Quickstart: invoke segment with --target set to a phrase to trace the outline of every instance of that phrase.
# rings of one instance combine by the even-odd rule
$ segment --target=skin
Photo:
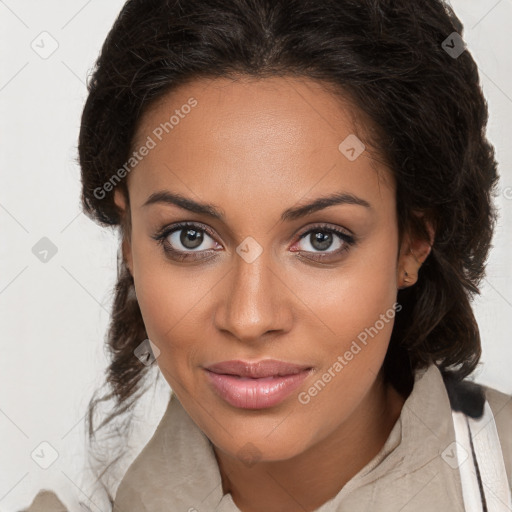
[[[352,162],[337,149],[340,143],[357,129],[354,122],[358,113],[315,81],[281,77],[262,80],[240,79],[197,80],[171,92],[143,115],[133,145],[138,148],[171,113],[193,97],[199,102],[149,153],[127,177],[130,208],[118,186],[114,200],[130,219],[132,232],[123,240],[124,259],[134,278],[136,293],[149,338],[161,351],[156,363],[189,415],[213,443],[225,493],[230,492],[241,511],[312,511],[336,495],[343,486],[379,452],[398,418],[406,397],[384,383],[381,370],[394,322],[390,320],[308,404],[299,403],[297,393],[308,390],[337,360],[364,329],[374,325],[382,313],[393,310],[398,288],[413,285],[420,267],[430,251],[430,242],[405,236],[399,252],[395,188],[390,172],[365,151]],[[203,367],[218,361],[241,359],[254,361],[273,358],[314,367],[313,373],[283,403],[267,409],[249,410],[233,407],[218,397],[207,381]],[[213,229],[214,237],[204,232],[202,245],[191,249],[181,243],[178,231],[166,238],[178,250],[201,257],[196,261],[172,260],[152,237],[160,228],[184,221],[201,223]],[[334,205],[291,221],[279,221],[284,210],[336,192],[350,193],[369,202],[371,209],[355,204]],[[165,189],[194,200],[214,204],[226,215],[223,221],[164,203],[142,206],[151,194]],[[335,234],[325,249],[314,243],[318,223],[353,234],[357,242],[351,246]],[[249,264],[235,249],[250,235],[264,251]],[[407,284],[403,279],[405,269],[412,278]],[[344,245],[347,250],[336,256],[335,251]],[[313,227],[316,231],[299,239]]]

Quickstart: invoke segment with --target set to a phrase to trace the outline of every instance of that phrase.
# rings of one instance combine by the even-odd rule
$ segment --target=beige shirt
[[[459,469],[453,464],[455,435],[449,399],[440,370],[433,365],[426,370],[416,372],[413,390],[405,402],[399,417],[380,452],[348,482],[335,496],[318,508],[315,512],[417,512],[464,511]],[[223,495],[220,473],[210,441],[189,416],[173,393],[167,408],[153,436],[130,466],[118,488],[114,506],[114,512],[240,512],[229,493]],[[484,386],[487,399],[495,418],[509,484],[512,490],[512,396]],[[54,506],[50,508],[34,507],[35,503],[25,512],[56,512],[61,510]],[[297,511],[303,512],[303,508],[297,505]]]

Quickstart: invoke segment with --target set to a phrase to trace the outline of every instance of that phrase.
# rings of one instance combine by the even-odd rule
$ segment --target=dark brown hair
[[[84,108],[79,139],[79,159],[83,182],[82,199],[84,212],[103,226],[119,227],[125,237],[130,227],[113,201],[113,190],[99,197],[98,191],[128,159],[141,115],[166,93],[197,78],[245,75],[254,77],[293,76],[318,80],[347,99],[378,128],[367,142],[387,161],[395,179],[400,240],[406,231],[428,239],[424,219],[431,221],[435,231],[435,241],[414,285],[397,293],[403,309],[397,314],[384,367],[386,379],[404,393],[411,389],[414,370],[434,364],[460,381],[476,368],[481,354],[479,329],[470,303],[482,280],[496,220],[492,197],[498,178],[494,149],[485,136],[488,113],[475,62],[467,49],[455,58],[446,51],[443,42],[455,32],[463,36],[463,25],[449,6],[438,0],[128,0],[105,41],[88,84],[89,94]],[[123,412],[128,412],[143,391],[142,381],[149,369],[134,356],[134,350],[147,336],[133,288],[133,279],[121,258],[107,343],[110,359],[102,394],[96,393],[89,405],[89,434],[91,439]],[[112,400],[112,406],[103,423],[95,428],[93,418],[98,405]],[[118,185],[129,201],[125,178]],[[424,213],[423,220],[413,212]]]

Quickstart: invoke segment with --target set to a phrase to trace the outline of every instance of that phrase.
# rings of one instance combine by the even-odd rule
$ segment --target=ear
[[[122,243],[122,248],[123,258],[128,269],[133,278],[133,265],[131,245],[129,237],[129,234],[125,233]],[[122,191],[117,187],[114,192],[114,202],[122,212],[123,218],[123,225],[128,225],[128,220],[125,215],[129,215],[126,205],[126,199]]]
[[[397,288],[401,289],[414,285],[418,279],[418,274],[421,266],[427,258],[431,251],[432,246],[434,242],[435,231],[432,225],[429,221],[425,221],[425,225],[429,234],[430,241],[423,238],[413,237],[408,233],[404,238],[401,245],[397,268]]]

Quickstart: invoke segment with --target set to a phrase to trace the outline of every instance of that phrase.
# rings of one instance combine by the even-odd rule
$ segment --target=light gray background
[[[124,2],[120,0],[67,0],[0,0],[0,121],[1,137],[0,168],[2,183],[0,191],[1,252],[0,291],[1,330],[0,391],[0,511],[15,511],[27,506],[40,488],[53,488],[72,511],[78,510],[77,497],[85,501],[91,487],[84,476],[83,418],[89,397],[101,382],[107,362],[103,346],[116,271],[117,237],[114,232],[100,228],[79,211],[80,180],[76,148],[81,112],[86,96],[85,81],[104,39]],[[484,93],[488,99],[490,114],[488,134],[497,151],[501,176],[499,205],[500,218],[481,296],[474,305],[483,340],[483,363],[476,375],[476,380],[512,394],[512,332],[509,321],[512,315],[512,99],[511,38],[512,0],[452,0],[452,5],[464,24],[464,38],[479,67]],[[156,398],[151,396],[141,404],[141,425],[130,447],[134,456],[150,436],[164,411],[166,389],[161,387]],[[44,264],[31,251],[42,237],[50,238],[58,252]],[[52,451],[39,445],[46,440],[60,455],[48,469],[42,469],[30,456],[35,449],[43,463]],[[41,52],[52,50],[52,44],[59,47],[47,58],[42,58],[31,45]]]

